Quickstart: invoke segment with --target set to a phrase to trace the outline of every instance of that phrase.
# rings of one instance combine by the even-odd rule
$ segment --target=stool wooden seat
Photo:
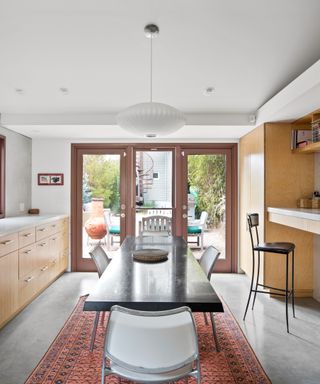
[[[247,220],[250,236],[252,248],[252,273],[250,290],[243,320],[245,319],[251,298],[252,293],[254,293],[252,308],[253,310],[257,293],[271,293],[268,291],[257,289],[260,287],[272,290],[272,295],[285,296],[286,316],[286,321],[287,331],[289,334],[288,306],[288,302],[291,296],[293,315],[295,318],[294,297],[294,256],[295,244],[286,242],[259,243],[259,238],[258,229],[259,223],[259,216],[256,212],[251,214],[247,214]],[[282,289],[265,285],[259,283],[260,263],[260,252],[267,252],[271,254],[282,254],[286,256],[286,285],[285,289]],[[289,277],[289,255],[291,255],[291,288],[290,291],[288,285]],[[255,255],[256,251],[258,256],[257,263],[257,271],[255,274]],[[255,237],[256,243],[254,240]],[[254,231],[255,236],[253,234]]]

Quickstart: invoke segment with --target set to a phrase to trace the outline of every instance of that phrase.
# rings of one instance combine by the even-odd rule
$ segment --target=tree
[[[202,211],[208,211],[208,222],[212,225],[218,225],[224,216],[225,210],[226,180],[226,160],[225,155],[188,155],[188,181],[190,185],[190,188],[196,191],[198,195],[197,211],[198,215]]]
[[[85,155],[83,163],[83,171],[87,179],[87,185],[90,189],[93,197],[100,197],[104,199],[104,208],[109,208],[114,212],[118,212],[120,204],[120,194],[119,190],[120,182],[120,158],[116,155]],[[82,187],[85,188],[86,184]]]

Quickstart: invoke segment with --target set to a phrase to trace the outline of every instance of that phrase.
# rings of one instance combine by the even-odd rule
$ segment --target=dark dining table
[[[109,311],[113,305],[120,305],[131,309],[155,311],[172,309],[182,306],[187,306],[194,312],[223,312],[223,305],[193,254],[182,237],[148,237],[126,237],[119,250],[85,301],[84,311]],[[156,263],[149,263],[133,260],[133,251],[140,249],[160,249],[168,252],[168,260]]]

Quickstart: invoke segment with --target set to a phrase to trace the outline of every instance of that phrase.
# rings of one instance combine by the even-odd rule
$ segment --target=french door
[[[126,206],[127,190],[126,186],[127,172],[127,148],[107,148],[96,146],[92,148],[85,145],[78,145],[73,147],[72,156],[72,241],[72,269],[78,271],[95,271],[96,269],[90,257],[89,252],[95,245],[100,244],[106,247],[111,254],[115,252],[126,235]]]
[[[233,148],[213,148],[207,147],[199,148],[181,147],[182,170],[181,175],[182,195],[182,221],[183,235],[191,248],[199,256],[208,246],[213,245],[221,252],[215,267],[215,272],[229,272],[236,271],[236,231],[237,225],[236,172],[235,161]]]
[[[106,248],[108,253],[115,253],[126,235],[138,236],[142,218],[149,215],[158,215],[172,217],[172,234],[184,237],[196,257],[200,257],[207,246],[214,245],[222,252],[214,270],[218,272],[232,272],[237,271],[237,144],[128,144],[122,145],[121,144],[72,144],[71,204],[72,208],[71,217],[72,271],[96,271],[88,251],[94,246],[99,243]],[[100,223],[92,220],[100,211]],[[98,234],[93,232],[91,227],[98,228],[102,229]]]

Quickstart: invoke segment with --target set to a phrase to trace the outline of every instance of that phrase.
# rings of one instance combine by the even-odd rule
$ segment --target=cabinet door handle
[[[53,224],[52,227],[55,228],[56,226],[56,224]]]
[[[52,238],[53,241],[57,240],[56,236],[55,238]]]
[[[33,277],[35,276],[31,276],[27,278],[24,280],[26,283],[28,283],[35,278]]]
[[[38,245],[42,247],[46,245],[46,243],[40,243],[40,244]]]
[[[22,236],[27,237],[33,236],[32,235],[32,233],[27,233]]]
[[[14,240],[4,240],[6,241],[2,241],[0,244],[4,246],[10,244],[14,242]]]
[[[47,230],[47,228],[39,228],[38,231],[43,232]]]
[[[32,250],[31,249],[29,250],[24,251],[25,254],[27,254],[31,253]]]
[[[41,271],[44,271],[48,269],[48,266],[47,265],[42,268],[41,267]]]

